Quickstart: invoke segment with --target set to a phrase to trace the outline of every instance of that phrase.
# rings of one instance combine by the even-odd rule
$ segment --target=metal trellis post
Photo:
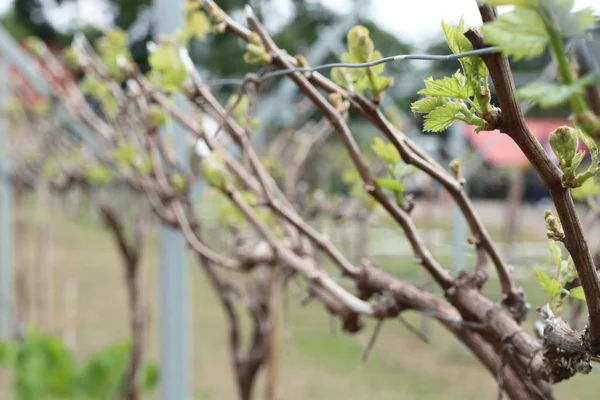
[[[160,260],[160,344],[161,378],[161,398],[165,400],[186,400],[189,395],[189,367],[188,304],[188,293],[187,246],[182,233],[164,225],[161,229]],[[154,0],[155,22],[155,34],[169,34],[182,27],[184,22],[183,0]],[[172,122],[167,126],[167,133],[173,135],[177,159],[184,166],[188,161],[185,138],[185,133],[182,127]]]

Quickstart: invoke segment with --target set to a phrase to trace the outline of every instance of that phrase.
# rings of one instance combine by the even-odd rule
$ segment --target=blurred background
[[[85,195],[76,191],[63,200],[20,188],[15,191],[14,226],[16,289],[15,305],[22,328],[33,326],[59,335],[83,358],[128,334],[126,300],[119,257],[94,208]],[[291,300],[281,335],[282,349],[280,373],[282,399],[478,399],[495,397],[496,384],[478,364],[443,331],[418,314],[408,318],[431,338],[426,344],[401,325],[386,324],[368,362],[361,361],[361,353],[373,329],[369,327],[356,336],[343,335],[317,303],[303,307]],[[549,203],[547,191],[517,146],[499,132],[476,134],[470,126],[457,124],[441,134],[422,134],[422,119],[409,111],[425,78],[451,75],[459,66],[456,61],[412,61],[387,64],[386,73],[396,79],[381,105],[387,116],[444,166],[457,157],[462,159],[468,191],[482,219],[515,271],[516,278],[530,296],[533,307],[544,303],[544,296],[532,276],[531,267],[548,263],[548,249],[542,213]],[[345,50],[346,32],[357,23],[368,27],[374,42],[384,56],[413,53],[450,54],[440,26],[441,21],[456,24],[463,16],[467,26],[478,27],[481,23],[474,0],[364,1],[257,0],[248,2],[229,0],[216,3],[241,22],[245,3],[250,3],[278,44],[292,54],[303,53],[312,65],[337,61]],[[0,27],[20,44],[29,35],[41,38],[56,55],[71,43],[74,35],[81,33],[93,41],[115,25],[126,31],[132,55],[143,71],[148,69],[147,41],[152,40],[157,16],[149,0],[0,0]],[[226,347],[226,332],[223,314],[203,275],[194,267],[190,273],[191,297],[189,310],[191,373],[194,399],[231,399],[236,397]],[[413,263],[410,247],[399,230],[383,216],[377,216],[365,235],[365,223],[342,215],[323,217],[315,223],[356,260],[367,255],[393,274],[419,285],[428,285],[424,275]],[[441,188],[419,173],[410,178],[409,189],[420,202],[413,215],[440,263],[456,270],[473,264],[476,256],[463,239],[469,235],[465,222]],[[272,79],[259,93],[255,114],[262,122],[253,139],[264,153],[293,121],[303,97],[287,79]],[[224,34],[193,42],[189,51],[204,79],[241,78],[256,67],[241,62],[246,46],[231,34]],[[333,134],[327,138],[326,149],[314,155],[299,185],[305,193],[318,189],[328,196],[346,196],[350,191],[342,176],[351,166],[340,143]],[[154,225],[143,249],[143,292],[149,308],[148,359],[159,359],[158,232]],[[523,103],[531,130],[546,147],[550,131],[568,121],[569,109],[540,110]],[[517,86],[556,79],[556,68],[548,53],[536,59],[513,63]],[[580,64],[600,72],[600,29],[585,39],[567,45]],[[576,378],[558,386],[558,397],[596,398],[600,387],[600,376]],[[210,228],[219,233],[219,207],[207,192],[197,204]],[[358,118],[350,118],[350,128],[362,147],[368,148],[376,132]],[[237,88],[229,86],[215,86],[214,94],[224,102]],[[301,114],[302,124],[320,119],[318,111],[311,109]],[[2,372],[0,399],[10,398],[7,376]],[[599,0],[576,0],[576,7],[592,6],[600,13]],[[130,207],[132,199],[118,190],[110,196]],[[600,232],[588,228],[597,253]],[[491,282],[486,290],[498,294],[496,281]],[[587,204],[580,203],[582,219],[588,211]],[[469,373],[468,385],[459,378]],[[10,73],[20,75],[18,66]]]

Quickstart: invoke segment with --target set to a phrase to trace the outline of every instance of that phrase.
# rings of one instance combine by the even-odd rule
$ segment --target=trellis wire
[[[314,72],[325,69],[338,68],[366,68],[396,61],[411,60],[434,61],[441,61],[456,60],[469,57],[501,52],[500,46],[493,46],[481,49],[477,49],[459,53],[442,55],[422,54],[405,54],[390,56],[364,63],[349,63],[339,62],[323,64],[311,67],[297,67],[269,72],[259,76],[257,80],[259,84],[269,79],[294,73],[307,73]],[[244,84],[247,80],[236,78],[225,78],[205,81],[208,86],[235,86]],[[600,29],[600,23],[590,26],[587,33]]]
[[[323,64],[312,67],[301,67],[278,70],[266,73],[258,77],[258,82],[263,82],[269,79],[293,73],[307,73],[314,72],[325,69],[338,68],[366,68],[396,61],[407,60],[442,61],[453,60],[474,56],[499,52],[500,48],[496,46],[459,53],[443,55],[417,54],[405,54],[385,57],[374,61],[362,63],[347,63],[339,62]],[[210,86],[236,86],[245,83],[244,79],[227,78],[206,81],[206,84]]]

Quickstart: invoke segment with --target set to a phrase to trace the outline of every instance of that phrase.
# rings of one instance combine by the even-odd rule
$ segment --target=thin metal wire
[[[376,66],[381,64],[404,60],[417,60],[440,61],[454,60],[472,56],[495,53],[501,51],[498,46],[481,49],[473,50],[461,53],[442,55],[418,54],[407,54],[390,56],[369,62],[363,63],[348,63],[338,62],[318,65],[313,67],[303,67],[284,69],[266,73],[258,77],[258,81],[261,82],[277,77],[297,72],[304,73],[314,72],[325,69],[338,68],[364,68]],[[209,86],[217,86],[240,85],[244,82],[244,79],[233,79],[227,78],[223,79],[209,80],[205,83]]]
[[[305,73],[313,72],[325,69],[338,68],[366,68],[396,61],[409,60],[440,61],[456,60],[467,57],[494,53],[502,51],[499,46],[483,48],[455,54],[438,55],[424,54],[407,54],[390,56],[369,62],[363,63],[346,63],[340,62],[323,64],[312,67],[303,67],[284,69],[266,73],[258,77],[258,82],[263,82],[269,79],[298,72]],[[234,86],[244,84],[244,79],[228,78],[222,78],[224,79],[207,80],[206,84],[211,87],[220,86]],[[591,32],[600,29],[600,22],[589,28],[587,32]]]

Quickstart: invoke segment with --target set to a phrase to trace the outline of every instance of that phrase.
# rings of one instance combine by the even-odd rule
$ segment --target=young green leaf
[[[367,28],[361,25],[357,25],[350,29],[347,35],[347,40],[349,53],[353,61],[351,62],[362,63],[370,61],[372,55],[374,50],[374,44],[370,38],[369,31]]]
[[[396,164],[393,171],[394,175],[397,179],[401,179],[405,177],[420,171],[419,168],[416,167],[412,165],[403,163],[400,163]]]
[[[119,163],[126,165],[131,165],[136,157],[137,153],[134,147],[130,144],[124,143],[117,147],[113,152],[113,158]]]
[[[395,193],[403,193],[405,189],[403,184],[395,179],[391,178],[377,178],[379,179],[375,179],[375,181],[381,188],[389,190]]]
[[[175,93],[180,90],[187,76],[187,73],[179,57],[178,50],[173,46],[167,44],[158,46],[150,55],[148,60],[152,69],[149,76],[151,80],[165,91],[169,93]]]
[[[439,107],[444,105],[444,100],[440,97],[436,97],[428,96],[416,101],[411,104],[411,111],[414,113],[423,113],[425,114],[430,112]]]
[[[464,18],[461,18],[457,26],[453,26],[442,21],[442,27],[448,44],[450,48],[454,54],[461,53],[473,50],[473,47],[470,41],[465,36]]]
[[[585,300],[585,295],[583,289],[584,288],[580,286],[575,288],[574,288],[569,291],[569,296],[574,298],[577,299],[586,301]]]
[[[551,304],[559,300],[562,292],[562,288],[559,282],[555,279],[550,278],[547,273],[539,269],[534,269],[534,273],[538,282],[543,290],[548,296]]]
[[[373,151],[387,164],[391,165],[395,165],[401,161],[400,155],[397,149],[393,145],[392,143],[387,142],[380,138],[376,137],[373,142],[372,147]]]
[[[202,166],[202,172],[205,179],[208,185],[212,187],[219,188],[224,187],[227,183],[228,179],[228,175],[223,161],[220,156],[215,153],[211,153],[210,155],[203,159]]]
[[[160,378],[160,371],[159,366],[155,363],[148,363],[142,368],[141,379],[141,385],[142,389],[146,392],[150,392],[154,390],[157,386]]]
[[[517,59],[528,58],[532,58],[540,55],[544,52],[549,40],[544,21],[537,11],[526,8],[516,8],[513,10],[499,15],[495,21],[484,24],[482,28],[485,41],[490,44],[500,46],[504,53]]]
[[[562,104],[568,101],[573,94],[583,92],[583,88],[578,85],[570,85],[550,83],[533,83],[520,88],[517,92],[517,94],[520,99],[529,101],[533,104],[538,105],[542,108],[554,107]]]
[[[87,168],[85,171],[86,180],[93,184],[101,186],[105,185],[110,182],[113,178],[113,174],[111,170],[101,165],[98,165]]]
[[[132,58],[128,48],[126,32],[119,28],[114,28],[106,33],[103,37],[98,40],[97,45],[98,53],[107,70],[108,74],[112,77],[120,80],[124,78],[123,63],[128,64],[132,62]]]
[[[590,7],[586,7],[574,12],[573,13],[574,1],[570,0],[555,0],[553,1],[543,1],[544,11],[549,15],[554,26],[558,28],[563,36],[575,36],[585,33],[590,27],[596,23],[597,18],[594,14],[594,10]]]
[[[571,193],[574,199],[581,201],[584,201],[589,198],[598,195],[600,192],[600,182],[598,182],[598,179],[588,179],[579,187],[571,190]]]
[[[382,75],[385,69],[385,64],[379,64],[375,66],[363,68],[334,68],[331,72],[334,81],[345,88],[349,88],[359,93],[368,89],[376,99],[386,90],[390,87],[393,82],[393,78]],[[375,50],[373,42],[370,38],[368,29],[363,26],[358,25],[353,27],[347,34],[347,40],[348,52],[342,54],[341,61],[345,63],[358,63],[371,62],[379,59],[383,57],[380,51]]]
[[[439,80],[435,80],[432,78],[425,80],[425,88],[421,90],[417,93],[431,96],[466,99],[473,95],[472,88],[466,84],[466,80],[460,71],[455,71],[457,72],[450,77],[445,77]]]
[[[424,130],[430,132],[438,132],[443,131],[455,122],[461,119],[461,115],[459,115],[461,108],[460,104],[451,102],[447,102],[441,107],[435,109],[425,116]]]
[[[187,185],[185,178],[180,174],[176,173],[176,174],[172,175],[170,179],[171,183],[176,190],[180,193],[181,193],[185,192]]]
[[[560,247],[552,240],[549,241],[549,246],[550,252],[552,256],[552,260],[557,269],[560,270],[561,266],[562,254]]]
[[[348,73],[346,68],[333,68],[331,71],[331,76],[335,83],[339,85],[344,88],[350,88],[352,85],[352,79],[350,75]]]
[[[200,11],[194,11],[189,13],[186,19],[186,35],[191,38],[196,38],[194,39],[200,40],[204,39],[211,30],[211,23],[209,19],[204,12]]]

